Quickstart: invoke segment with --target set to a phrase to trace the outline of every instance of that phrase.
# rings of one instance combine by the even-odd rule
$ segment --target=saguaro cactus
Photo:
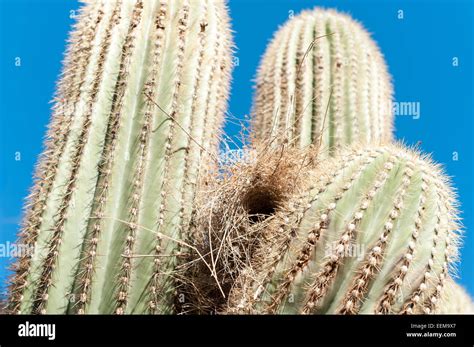
[[[365,313],[433,313],[444,290],[444,285],[457,254],[458,227],[453,194],[439,168],[418,154],[397,145],[388,145],[379,149],[346,150],[337,160],[324,160],[309,175],[309,186],[305,192],[290,199],[278,209],[260,237],[261,242],[249,266],[243,269],[230,294],[227,313],[342,313],[346,314]]]
[[[288,21],[275,35],[262,60],[258,71],[253,113],[255,135],[259,140],[276,137],[277,142],[289,139],[296,142],[303,147],[311,143],[317,143],[321,147],[320,155],[331,154],[339,146],[354,143],[377,143],[392,140],[392,87],[384,60],[378,48],[363,27],[347,16],[331,10],[318,9],[306,11]]]
[[[228,93],[230,76],[230,30],[224,0],[112,0],[97,0],[84,5],[71,37],[45,147],[36,171],[35,183],[28,201],[19,241],[35,250],[19,259],[10,289],[9,312],[17,313],[171,313],[176,290],[174,273],[192,211],[195,187],[202,174],[212,165]]]

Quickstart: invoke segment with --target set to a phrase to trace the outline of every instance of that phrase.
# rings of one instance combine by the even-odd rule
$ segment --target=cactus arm
[[[98,25],[102,19],[102,14],[100,10],[100,4],[84,6],[79,13],[80,22],[74,26],[74,30],[71,34],[70,43],[64,63],[63,78],[58,86],[55,98],[56,103],[53,109],[52,123],[49,127],[45,142],[45,149],[41,156],[35,171],[35,181],[31,193],[27,199],[26,210],[20,233],[20,243],[32,248],[38,239],[40,227],[43,221],[42,215],[56,174],[60,154],[63,150],[69,131],[72,117],[80,92],[80,88],[84,80],[85,68],[89,55],[80,53],[91,49],[90,41],[95,34]],[[11,281],[10,290],[11,295],[8,305],[10,312],[21,312],[25,307],[25,297],[31,297],[31,286],[29,281],[31,277],[30,268],[32,260],[32,255],[28,253],[23,256],[16,265],[16,272]]]
[[[53,235],[49,241],[49,253],[42,265],[43,272],[36,295],[36,300],[40,300],[34,310],[40,314],[42,309],[46,312],[57,312],[67,307],[69,300],[68,294],[71,290],[75,279],[74,275],[86,233],[92,206],[91,202],[93,198],[98,176],[98,168],[101,158],[101,150],[103,146],[108,123],[108,119],[102,115],[110,110],[110,102],[105,102],[113,89],[115,80],[106,78],[111,71],[115,72],[118,66],[111,57],[112,51],[120,47],[120,43],[114,40],[116,36],[114,32],[120,17],[120,3],[108,2],[105,12],[110,14],[107,25],[104,29],[103,36],[97,44],[100,50],[93,77],[90,92],[84,106],[84,113],[77,118],[83,118],[83,122],[80,126],[80,136],[74,144],[74,149],[71,154],[72,164],[71,170],[66,177],[66,192],[62,199],[59,215],[59,219],[55,222]],[[69,255],[59,262],[61,255]],[[76,232],[66,232],[75,228]],[[53,270],[48,273],[50,265]],[[55,282],[49,285],[47,281]],[[47,299],[41,297],[47,295]]]
[[[24,234],[32,245],[37,243],[33,257],[20,263],[11,288],[11,311],[18,313],[172,313],[180,279],[177,270],[185,251],[184,242],[190,242],[188,232],[197,186],[214,163],[229,87],[231,60],[230,30],[225,5],[222,1],[165,1],[118,0],[114,1],[99,1],[84,8],[66,59],[67,73],[59,84],[58,94],[64,93],[64,105],[58,102],[56,110],[66,109],[68,115],[54,113],[50,134],[54,141],[50,143],[37,168],[52,181],[40,182],[34,189],[33,201],[26,217]],[[50,152],[58,155],[53,159]]]
[[[73,208],[80,213],[85,213],[84,206],[83,193],[74,191],[77,180],[83,180],[84,171],[79,171],[80,162],[83,157],[84,151],[91,127],[92,117],[92,106],[97,96],[98,92],[100,77],[103,71],[103,66],[109,43],[101,45],[110,28],[111,12],[105,8],[110,5],[104,5],[103,19],[93,40],[90,52],[91,56],[86,71],[84,83],[81,90],[81,94],[76,106],[69,134],[58,167],[56,175],[43,216],[44,223],[40,226],[40,233],[31,267],[33,276],[30,282],[37,282],[38,284],[31,295],[31,307],[34,312],[41,313],[45,312],[51,286],[53,272],[56,267],[57,249],[63,241],[63,232],[67,225],[68,212]],[[84,230],[79,228],[79,239]],[[60,281],[68,281],[64,277]],[[67,248],[71,245],[65,243]],[[26,294],[24,299],[28,299]]]
[[[318,178],[306,197],[294,197],[278,211],[267,228],[267,232],[249,267],[244,269],[230,295],[228,312],[279,313],[340,313],[344,314],[367,313],[431,313],[436,311],[438,303],[444,292],[445,279],[450,273],[455,262],[459,227],[457,220],[453,194],[440,170],[427,159],[398,145],[389,145],[376,150],[351,150],[330,164],[326,162],[315,169],[313,177],[320,177],[322,172],[328,172],[325,178]],[[352,245],[357,246],[355,255]]]
[[[145,255],[151,251],[150,244],[154,246],[153,252],[161,247],[164,254],[176,254],[182,251],[182,245],[175,240],[193,241],[186,239],[184,232],[190,219],[190,208],[183,208],[192,204],[199,160],[210,161],[209,152],[204,152],[202,148],[213,148],[216,144],[212,138],[218,136],[221,120],[216,117],[209,117],[205,121],[193,116],[196,108],[201,109],[204,114],[222,114],[226,91],[223,82],[228,76],[226,71],[230,66],[228,59],[228,44],[217,30],[225,25],[221,20],[219,4],[214,2],[190,2],[182,7],[188,9],[183,15],[182,23],[188,22],[176,34],[182,42],[182,51],[177,53],[180,61],[170,63],[180,65],[185,61],[187,62],[178,69],[175,85],[186,87],[174,91],[171,106],[175,113],[176,122],[173,135],[169,138],[165,158],[169,157],[169,167],[162,170],[168,171],[168,181],[163,182],[161,187],[162,203],[158,205],[158,209],[150,209],[150,213],[158,211],[158,225],[175,225],[168,237],[159,237],[142,232],[141,248],[136,253]],[[179,261],[179,257],[138,259],[134,279],[131,283],[136,285],[131,292],[136,301],[130,313],[155,311],[166,302],[170,302],[169,297],[176,295],[175,278],[161,276],[162,272],[171,271]],[[201,81],[197,71],[201,71],[203,63],[212,59],[212,69],[203,69],[209,84],[206,88],[210,92],[200,94],[200,98],[193,98]],[[140,294],[146,291],[149,300],[141,299]],[[147,210],[152,201],[142,206],[143,211]],[[201,27],[201,31],[188,29],[191,24],[193,28]],[[146,287],[150,277],[155,283]],[[204,144],[197,146],[196,141],[200,138]],[[155,239],[155,243],[149,239],[150,235]],[[159,267],[157,259],[164,264]],[[210,39],[206,40],[204,35],[209,35]],[[169,45],[174,41],[170,36]],[[202,29],[200,24],[208,24]],[[193,43],[204,45],[195,47]],[[197,135],[191,139],[193,132]]]
[[[383,143],[392,139],[392,116],[390,106],[392,91],[389,75],[379,49],[362,27],[347,16],[331,10],[316,9],[312,11],[306,11],[288,21],[276,34],[263,58],[258,72],[255,102],[253,110],[257,140],[277,136],[278,143],[287,138],[293,140],[297,139],[301,147],[314,143],[321,144],[321,153],[334,155],[337,148],[353,143]],[[311,113],[305,109],[305,97],[310,90],[314,91],[310,104]],[[307,65],[300,71],[303,50],[311,54],[311,60],[306,53]],[[308,140],[309,126],[309,119],[311,119],[311,138]],[[309,40],[308,31],[313,30],[313,40]]]

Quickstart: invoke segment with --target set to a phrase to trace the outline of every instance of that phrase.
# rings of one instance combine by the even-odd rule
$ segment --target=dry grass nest
[[[277,213],[293,196],[301,194],[308,186],[308,176],[316,164],[317,150],[313,145],[301,150],[287,142],[276,146],[271,143],[260,143],[241,150],[238,158],[220,166],[219,170],[197,195],[196,202],[196,212],[193,218],[192,242],[198,251],[191,252],[181,271],[182,285],[180,291],[186,299],[180,304],[182,313],[209,314],[221,312],[226,303],[227,297],[241,269],[251,266],[250,261],[254,252],[264,236],[264,231]]]

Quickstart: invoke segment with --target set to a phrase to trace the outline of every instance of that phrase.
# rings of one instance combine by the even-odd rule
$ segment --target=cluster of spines
[[[450,272],[449,268],[455,261],[455,253],[458,225],[454,207],[448,197],[453,195],[438,168],[416,154],[396,146],[390,146],[375,150],[363,150],[342,158],[349,159],[350,164],[344,161],[324,168],[335,172],[315,185],[306,198],[296,197],[278,215],[268,232],[274,236],[264,238],[252,265],[244,270],[230,296],[228,312],[279,313],[286,312],[307,314],[328,312],[345,314],[368,313],[433,313],[442,294],[444,283]],[[347,256],[350,245],[361,240],[372,240],[365,247],[362,257],[359,261]],[[423,232],[423,240],[432,239],[433,247],[429,256],[422,254],[419,236]],[[404,235],[398,225],[412,213],[414,219],[411,223],[412,233]],[[361,194],[358,210],[352,207],[346,212],[347,203],[343,197]],[[372,220],[372,213],[386,214],[386,219]],[[429,210],[430,218],[436,220],[432,226],[424,217],[425,210]],[[367,225],[383,222],[382,230]],[[388,205],[379,207],[380,201],[386,201]],[[288,300],[291,295],[297,299]],[[408,285],[406,275],[410,276]],[[298,220],[291,220],[296,215]]]
[[[336,154],[336,149],[352,143],[383,143],[392,140],[392,112],[391,107],[392,87],[382,55],[376,45],[361,26],[348,17],[330,10],[317,10],[304,12],[288,21],[276,34],[265,53],[258,71],[254,111],[254,128],[257,139],[276,137],[279,142],[288,139],[294,140],[303,147],[311,143],[320,143],[324,153]]]
[[[27,209],[23,239],[36,246],[33,256],[22,259],[12,280],[9,310],[13,313],[132,313],[136,312],[173,313],[178,246],[188,239],[185,212],[192,211],[194,195],[201,177],[212,164],[227,99],[231,66],[229,25],[223,1],[188,2],[118,0],[113,2],[98,1],[84,7],[67,53],[64,77],[59,84],[57,102],[46,149],[38,166],[38,176],[45,179],[36,184]],[[72,220],[80,220],[80,215],[87,216],[84,227],[72,224]],[[60,166],[60,177],[54,178],[55,170]],[[35,236],[42,232],[42,239],[37,244]],[[64,245],[75,250],[67,255]],[[47,217],[48,225],[42,226],[41,219]],[[26,297],[24,292],[27,284],[29,288]]]

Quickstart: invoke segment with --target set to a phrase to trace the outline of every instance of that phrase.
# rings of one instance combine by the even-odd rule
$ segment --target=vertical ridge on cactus
[[[391,140],[393,123],[391,105],[392,87],[384,60],[377,46],[362,27],[349,17],[332,10],[317,9],[310,11],[306,11],[288,21],[275,35],[273,40],[269,45],[258,69],[256,91],[253,111],[255,136],[260,140],[275,137],[280,141],[288,138],[303,147],[313,142],[320,145],[322,152],[332,154],[339,147],[353,143],[383,143]]]
[[[168,1],[115,0],[90,2],[83,7],[71,36],[56,97],[56,102],[43,153],[37,166],[35,182],[28,203],[19,241],[35,248],[33,253],[18,260],[11,282],[8,308],[10,313],[172,313],[178,285],[175,272],[185,250],[196,187],[202,178],[214,165],[219,135],[228,95],[231,64],[231,43],[229,21],[224,2],[220,0],[194,1],[190,0]]]
[[[415,152],[396,145],[387,145],[376,149],[346,149],[336,159],[320,161],[308,174],[308,187],[304,192],[288,199],[275,213],[260,237],[261,241],[249,265],[243,268],[231,291],[226,313],[336,313],[345,314],[368,313],[432,313],[436,311],[450,273],[457,259],[459,227],[454,196],[447,180],[438,167]]]

